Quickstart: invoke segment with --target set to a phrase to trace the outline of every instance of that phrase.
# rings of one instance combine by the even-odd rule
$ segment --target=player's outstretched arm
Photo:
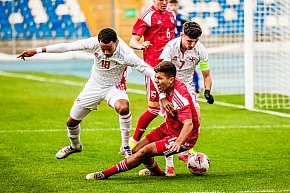
[[[16,57],[18,58],[22,58],[20,59],[25,60],[25,57],[31,57],[35,55],[35,54],[39,52],[37,50],[38,48],[37,48],[35,49],[27,49],[22,52],[19,56]],[[40,49],[41,49],[43,48],[39,48]],[[41,51],[42,53],[42,50]]]
[[[179,152],[180,149],[182,144],[184,144],[184,143],[190,134],[193,129],[193,124],[191,119],[185,119],[183,122],[183,127],[179,135],[179,136],[175,142],[170,144],[168,147],[171,151],[174,151]]]
[[[204,80],[204,89],[205,87],[204,95],[207,100],[207,101],[209,104],[213,104],[214,102],[214,98],[211,94],[210,92],[211,90],[212,82],[210,74],[210,71],[209,70],[206,70],[202,71],[202,72]]]
[[[141,37],[136,35],[133,35],[129,43],[129,46],[134,49],[141,50],[149,48],[152,44],[150,44],[150,41],[145,41],[142,43],[140,43],[140,41]]]

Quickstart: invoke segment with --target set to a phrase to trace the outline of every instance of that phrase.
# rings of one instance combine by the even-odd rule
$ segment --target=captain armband
[[[202,71],[209,70],[209,62],[207,61],[203,62],[198,63],[200,64],[200,70]]]

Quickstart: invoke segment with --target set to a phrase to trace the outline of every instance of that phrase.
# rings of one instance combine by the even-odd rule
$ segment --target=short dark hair
[[[101,30],[98,35],[98,41],[101,42],[105,43],[106,44],[110,43],[112,41],[115,43],[117,40],[117,35],[115,31],[113,29],[109,28],[105,28]]]
[[[169,0],[168,3],[178,3],[178,0]]]
[[[202,30],[199,24],[195,22],[191,21],[189,22],[185,22],[183,25],[183,30],[184,34],[190,38],[195,39],[199,38],[201,36],[202,32]]]
[[[158,64],[158,65],[154,67],[154,70],[157,74],[157,72],[161,72],[164,73],[167,78],[174,77],[175,79],[176,75],[176,68],[174,64],[172,62],[168,61],[162,61],[162,62]]]

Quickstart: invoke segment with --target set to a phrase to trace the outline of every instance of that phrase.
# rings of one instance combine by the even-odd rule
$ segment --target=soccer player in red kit
[[[154,68],[155,73],[155,82],[160,90],[166,94],[166,98],[173,104],[173,115],[169,113],[166,114],[166,122],[162,124],[156,129],[152,131],[148,134],[140,141],[137,144],[133,149],[133,155],[126,158],[117,164],[105,170],[99,172],[91,173],[86,176],[86,180],[96,180],[105,179],[115,174],[136,168],[138,166],[143,163],[147,169],[141,170],[138,175],[150,175],[161,176],[165,174],[159,167],[154,158],[154,156],[160,156],[164,155],[167,156],[191,149],[195,144],[198,138],[199,132],[199,126],[198,115],[191,96],[185,84],[176,77],[176,67],[171,61],[163,61]]]
[[[132,37],[129,44],[133,49],[143,50],[143,58],[146,63],[153,67],[155,67],[159,62],[159,57],[165,46],[168,42],[174,38],[175,22],[175,13],[172,11],[167,9],[168,0],[153,0],[154,4],[143,12],[133,27],[132,33]],[[152,120],[157,117],[160,110],[159,99],[160,99],[157,91],[153,85],[152,81],[145,77],[145,81],[147,93],[148,107],[147,109],[139,118],[134,135],[130,139],[131,148],[140,140],[147,127]],[[144,38],[144,42],[140,42],[142,35]]]

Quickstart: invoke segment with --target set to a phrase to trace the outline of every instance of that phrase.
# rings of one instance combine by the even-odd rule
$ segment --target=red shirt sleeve
[[[149,26],[148,24],[139,18],[133,27],[132,32],[133,35],[136,35],[142,37],[146,30]]]

